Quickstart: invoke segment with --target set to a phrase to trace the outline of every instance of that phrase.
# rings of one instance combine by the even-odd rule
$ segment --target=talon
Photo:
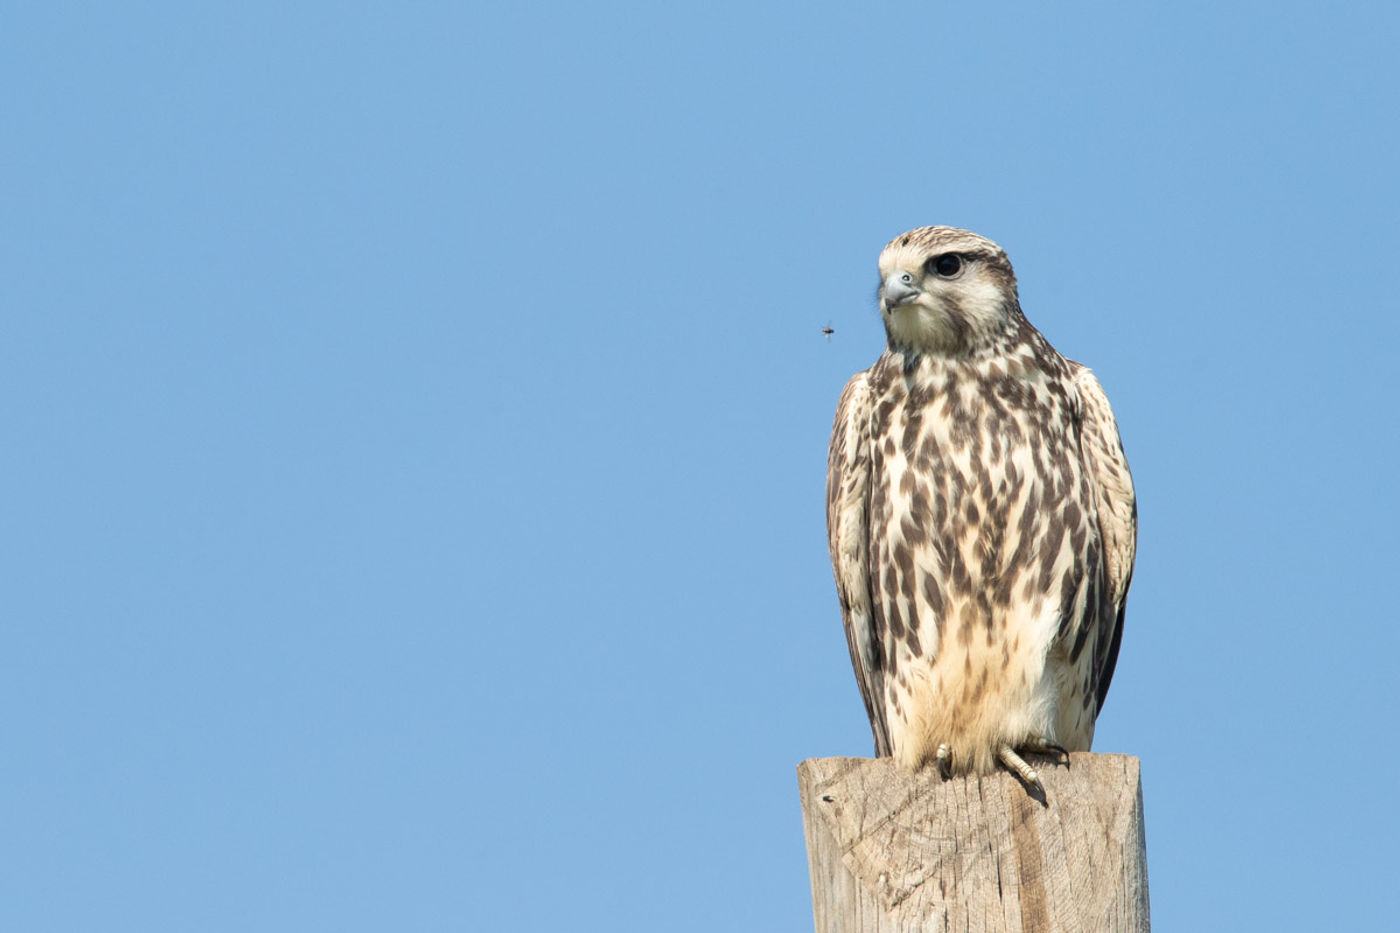
[[[936,751],[936,756],[937,766],[941,777],[945,779],[950,778],[951,751],[950,747],[945,743],[939,745]]]
[[[1003,745],[998,750],[997,754],[999,760],[1025,783],[1044,794],[1044,787],[1036,770],[1032,768],[1008,745]]]
[[[1041,740],[1033,740],[1022,745],[1019,750],[1024,753],[1044,755],[1048,757],[1052,756],[1057,759],[1056,763],[1062,763],[1069,767],[1070,761],[1070,753],[1063,746]]]

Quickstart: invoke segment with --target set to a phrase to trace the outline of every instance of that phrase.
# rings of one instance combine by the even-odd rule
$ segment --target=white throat
[[[882,311],[892,348],[948,355],[965,355],[996,342],[1005,334],[1012,317],[1007,296],[995,282],[980,277],[970,276],[957,282],[938,283],[906,304]]]

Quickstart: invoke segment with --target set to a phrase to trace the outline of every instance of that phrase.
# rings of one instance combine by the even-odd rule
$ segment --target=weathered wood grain
[[[1073,753],[1068,766],[1037,762],[1046,790],[1046,802],[1035,800],[1011,774],[941,780],[933,767],[909,774],[889,759],[830,758],[805,760],[798,768],[817,933],[933,933],[946,930],[1027,933],[1148,931],[1149,913],[1143,813],[1138,759],[1131,756]]]

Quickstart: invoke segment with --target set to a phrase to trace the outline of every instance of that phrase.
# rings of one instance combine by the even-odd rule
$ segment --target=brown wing
[[[854,375],[841,393],[833,427],[827,475],[827,523],[830,553],[852,662],[871,725],[877,758],[891,754],[884,704],[883,655],[872,612],[869,570],[869,508],[871,473],[869,428],[870,396],[865,373]]]
[[[1098,673],[1097,710],[1102,709],[1116,663],[1122,632],[1126,599],[1132,575],[1136,548],[1137,514],[1134,487],[1113,413],[1102,386],[1089,368],[1071,361],[1076,386],[1083,401],[1083,447],[1091,485],[1094,492],[1107,572],[1107,595],[1115,610],[1105,616],[1105,630],[1099,632],[1096,662]]]

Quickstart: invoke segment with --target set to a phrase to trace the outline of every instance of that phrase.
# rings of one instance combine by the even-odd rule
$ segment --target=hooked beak
[[[920,289],[914,284],[914,277],[909,271],[893,272],[883,283],[881,289],[881,299],[886,311],[890,311],[911,301],[921,293]]]

